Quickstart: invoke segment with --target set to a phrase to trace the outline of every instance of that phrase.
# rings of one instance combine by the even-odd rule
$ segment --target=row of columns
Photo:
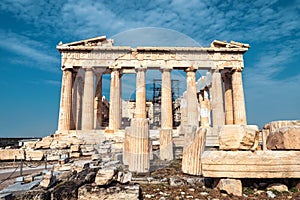
[[[102,99],[102,76],[105,69],[95,69],[91,68],[84,68],[83,94],[76,94],[76,99],[73,100],[75,104],[81,104],[80,106],[78,105],[76,109],[83,109],[79,112],[72,109],[72,92],[77,93],[77,91],[80,87],[77,85],[75,91],[71,91],[74,85],[74,76],[77,72],[73,69],[63,69],[62,82],[60,105],[58,128],[58,130],[72,130],[76,128],[81,130],[92,130],[100,127],[97,127],[98,123],[101,127],[102,121],[102,112],[103,108]],[[120,70],[113,69],[111,73],[110,96],[109,124],[109,130],[119,130],[121,123],[121,91]],[[76,127],[73,118],[73,113],[75,117],[75,111],[77,119],[76,120]],[[96,87],[94,92],[94,90],[95,74],[96,76]],[[78,101],[80,95],[82,95],[82,100]],[[80,84],[78,81],[77,84]]]
[[[102,73],[94,73],[94,69],[90,68],[84,68],[84,75],[82,101],[82,107],[81,116],[75,116],[80,118],[80,130],[88,130],[97,129],[96,124],[102,124]],[[77,73],[72,70],[74,69],[64,69],[63,71],[61,95],[60,110],[58,128],[58,130],[71,130],[75,128],[72,125],[73,118],[72,111],[72,99],[73,75]],[[110,93],[109,130],[119,130],[121,123],[121,80],[120,69],[113,69],[111,72]],[[172,129],[172,104],[171,81],[170,69],[162,69],[162,109],[161,113],[162,117],[162,129]],[[141,85],[145,85],[145,69],[138,69],[136,75],[136,96],[137,94],[135,117],[138,118],[146,118],[146,88]],[[188,96],[194,98],[189,98],[189,102],[186,102],[189,106],[188,110],[192,110],[197,111],[195,102],[196,96],[196,80],[195,73],[192,69],[187,72]],[[189,111],[187,120],[192,123],[196,123],[197,117],[197,113]],[[95,74],[96,74],[96,93],[94,93],[94,84]],[[94,98],[96,98],[96,110],[94,107]]]
[[[212,81],[211,88],[206,88],[199,93],[199,98],[200,106],[201,110],[200,117],[201,126],[205,127],[209,127],[210,110],[212,110],[212,126],[215,127],[232,124],[247,124],[245,104],[243,87],[242,80],[242,71],[239,69],[235,69],[231,71],[225,71],[222,75],[219,70],[212,72]],[[224,84],[224,94],[223,91],[223,82]],[[210,95],[210,100],[208,99]]]
[[[224,73],[222,77],[221,72],[217,70],[212,73],[212,83],[210,91],[211,105],[209,105],[208,96],[208,91],[206,90],[200,92],[199,100],[201,109],[200,117],[202,126],[208,126],[209,120],[209,107],[211,107],[212,113],[212,124],[214,127],[221,126],[225,124],[246,124],[246,114],[241,70],[234,70],[230,73]],[[94,73],[92,68],[86,68],[84,78],[84,88],[82,104],[82,130],[90,130],[95,129],[94,114],[100,125],[102,122],[102,74],[97,74],[96,98],[97,102],[97,112],[94,113]],[[58,130],[71,130],[73,125],[72,106],[72,92],[73,80],[72,69],[64,69],[63,72],[59,119]],[[110,94],[109,129],[112,130],[119,130],[121,123],[121,92],[120,69],[113,69],[111,73]],[[161,119],[162,129],[172,129],[172,105],[171,86],[170,69],[162,69],[162,100]],[[186,72],[187,79],[186,118],[187,124],[198,126],[198,111],[196,91],[196,81],[195,70],[189,68]],[[146,88],[142,86],[145,80],[145,73],[138,70],[136,79],[137,89],[136,110],[135,114],[136,118],[146,118]],[[224,82],[224,100],[223,97],[223,87],[222,78]]]

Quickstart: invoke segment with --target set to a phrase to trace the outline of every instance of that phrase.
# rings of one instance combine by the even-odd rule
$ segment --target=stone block
[[[224,177],[233,178],[300,178],[300,151],[234,151],[205,151],[202,155],[201,160],[202,168],[202,172],[204,177],[220,178]]]
[[[267,190],[272,190],[270,191],[275,190],[279,192],[288,192],[288,187],[286,185],[279,183],[274,183],[272,184],[267,187]]]
[[[80,150],[80,146],[78,145],[71,145],[71,149],[70,147],[71,152],[79,152]]]
[[[23,160],[25,159],[25,155],[24,150],[16,149],[0,149],[0,161],[13,160],[17,159],[18,160],[23,159]]]
[[[117,181],[123,184],[128,183],[131,181],[132,177],[132,173],[130,172],[118,172],[118,174]]]
[[[42,160],[44,156],[44,152],[40,150],[26,150],[25,153],[27,162],[28,161],[38,161]]]
[[[219,183],[217,184],[217,188],[226,192],[229,194],[232,194],[236,196],[242,196],[242,184],[240,180],[234,179],[220,179]]]
[[[278,129],[283,127],[300,126],[300,120],[287,120],[283,121],[274,121],[269,123],[265,125],[264,124],[264,129],[269,129],[271,134],[273,132],[274,132]]]
[[[255,125],[225,125],[220,128],[219,133],[219,148],[222,150],[254,150],[257,148],[258,144],[259,128]]]
[[[40,183],[40,186],[44,188],[48,188],[52,186],[55,182],[56,181],[56,177],[54,176],[52,171],[47,172],[44,176],[43,179]]]
[[[95,182],[96,184],[101,186],[102,185],[106,185],[110,184],[116,172],[114,169],[102,169],[98,170],[98,171],[96,175]]]
[[[47,161],[57,161],[61,158],[60,157],[59,155],[47,155]]]
[[[79,158],[81,155],[81,153],[79,152],[71,152],[70,154],[70,158]]]
[[[93,151],[83,151],[80,153],[84,156],[91,156],[95,154],[97,152]]]
[[[84,144],[83,140],[79,139],[76,137],[73,137],[69,138],[71,145],[80,145]]]
[[[295,150],[300,150],[300,126],[292,126],[288,127],[285,127],[279,128],[272,132],[270,132],[267,138],[267,149],[273,150],[276,149]]]
[[[46,137],[44,138],[40,141],[36,142],[35,149],[49,149],[51,145],[52,141],[53,143],[53,138],[51,137]]]
[[[71,144],[70,145],[70,141],[64,140],[55,140],[51,143],[50,148],[51,149],[65,149],[70,148]]]
[[[34,149],[37,142],[35,141],[31,142],[26,142],[25,147],[27,149]]]

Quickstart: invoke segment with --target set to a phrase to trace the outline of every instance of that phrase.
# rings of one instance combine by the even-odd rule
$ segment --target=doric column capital
[[[192,66],[189,67],[184,70],[186,72],[196,72],[198,70],[196,69]]]
[[[163,72],[169,72],[173,69],[167,68],[160,68],[160,71]]]
[[[89,67],[84,67],[82,68],[86,70],[84,71],[94,71],[94,68],[92,67],[87,66]]]
[[[135,71],[138,72],[145,72],[146,70],[146,68],[135,68]]]
[[[232,68],[232,72],[242,72],[244,67],[242,66],[236,66]]]

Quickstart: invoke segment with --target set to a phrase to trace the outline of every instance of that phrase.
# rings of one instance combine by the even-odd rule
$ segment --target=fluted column
[[[98,74],[96,74],[96,92],[95,96],[96,104],[96,110],[95,125],[94,123],[95,128],[100,128],[102,125],[102,111],[103,107],[102,98],[102,73]]]
[[[94,122],[94,73],[92,68],[87,68],[85,69],[84,84],[83,98],[82,113],[82,130],[91,130],[95,127],[93,126]]]
[[[151,146],[149,142],[149,122],[146,118],[146,86],[145,69],[139,67],[136,71],[136,102],[135,117],[131,121],[131,125],[129,130],[125,133],[124,152],[126,156],[124,162],[129,164],[129,170],[134,172],[141,173],[148,172],[150,168],[150,150]]]
[[[111,73],[110,92],[110,101],[109,120],[109,129],[112,130],[116,131],[120,129],[120,121],[121,123],[120,116],[120,111],[121,107],[120,104],[120,73],[119,69],[113,69]]]
[[[182,98],[180,104],[181,120],[181,126],[183,126],[188,125],[187,112],[187,92],[185,91],[182,96]]]
[[[194,126],[198,126],[199,125],[198,120],[198,104],[196,88],[196,77],[195,70],[192,68],[190,68],[186,70],[187,82],[187,119],[188,125]]]
[[[223,126],[225,123],[225,117],[224,108],[223,97],[222,82],[221,75],[219,71],[216,71],[212,72],[212,83],[211,94],[212,120],[213,127],[216,128],[219,126]]]
[[[208,97],[208,93],[206,89],[205,89],[201,91],[199,95],[200,107],[200,119],[201,127],[209,127],[209,123],[210,109],[210,102]]]
[[[81,68],[77,70],[77,75],[74,83],[73,95],[73,103],[72,101],[73,106],[72,109],[73,109],[75,125],[76,130],[81,130],[82,128],[82,108],[83,96],[84,78],[84,69]]]
[[[172,104],[171,77],[170,70],[168,69],[163,69],[162,72],[162,81],[161,100],[161,128],[172,128],[173,115],[172,114]]]
[[[69,130],[71,129],[72,109],[71,111],[72,105],[72,82],[73,76],[72,78],[72,73],[71,69],[65,69],[63,70],[62,83],[61,91],[60,108],[59,115],[58,130]]]
[[[145,119],[146,117],[146,82],[145,73],[145,69],[137,69],[136,76],[136,105],[135,114],[135,118],[141,118]]]
[[[242,71],[241,69],[237,69],[233,71],[232,76],[232,82],[233,104],[233,108],[234,124],[247,124],[246,115],[246,111],[245,104],[243,87],[242,78]]]
[[[225,73],[223,77],[225,90],[225,96],[224,94],[225,100],[225,123],[226,125],[230,125],[234,123],[233,118],[233,107],[232,92],[232,88],[231,75],[229,73]]]
[[[162,80],[161,101],[161,119],[160,140],[160,159],[163,160],[173,160],[173,151],[172,136],[173,132],[172,128],[173,124],[172,105],[171,81],[171,78],[170,69],[163,69],[162,72]]]

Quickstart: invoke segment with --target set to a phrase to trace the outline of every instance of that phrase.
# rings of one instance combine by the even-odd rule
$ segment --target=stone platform
[[[223,178],[221,177],[234,178],[300,178],[300,151],[258,151],[254,152],[248,151],[205,151],[202,156],[202,172],[204,177]]]

